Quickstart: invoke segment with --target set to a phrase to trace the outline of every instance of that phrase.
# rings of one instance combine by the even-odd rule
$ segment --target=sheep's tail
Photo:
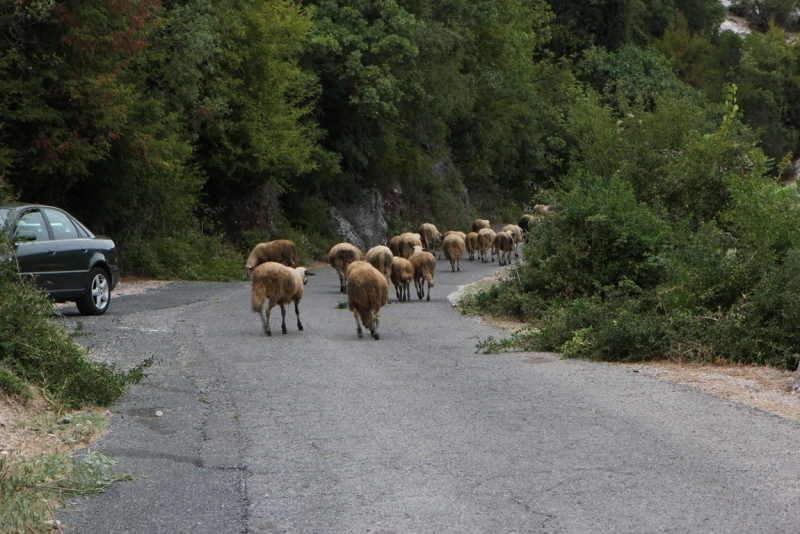
[[[265,299],[266,297],[265,292],[265,288],[261,284],[253,287],[251,300],[252,310],[257,313],[260,313]]]
[[[424,277],[430,287],[434,287],[434,278],[432,273],[428,271],[424,272]]]

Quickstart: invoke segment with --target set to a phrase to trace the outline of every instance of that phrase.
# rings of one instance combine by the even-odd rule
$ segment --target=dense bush
[[[680,217],[674,217],[670,195],[652,195],[644,188],[636,195],[632,176],[621,171],[606,179],[578,172],[553,195],[553,215],[539,220],[524,251],[526,263],[498,286],[473,297],[467,304],[527,318],[530,327],[507,341],[486,340],[478,346],[486,351],[519,348],[563,351],[566,355],[611,360],[635,360],[666,357],[765,364],[791,369],[797,366],[800,349],[800,306],[796,297],[800,287],[800,197],[794,184],[786,186],[764,176],[767,158],[752,142],[752,134],[740,123],[733,91],[715,133],[687,135],[668,166],[658,167],[655,178],[681,184],[701,168],[707,180],[696,182],[692,197],[717,199],[691,203],[687,197]],[[632,163],[623,150],[617,167],[624,168]],[[583,162],[591,167],[590,157]]]

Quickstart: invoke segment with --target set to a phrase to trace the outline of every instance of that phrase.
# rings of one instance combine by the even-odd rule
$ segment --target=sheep
[[[393,254],[389,248],[385,246],[378,245],[369,250],[366,255],[366,261],[375,267],[378,271],[382,272],[389,283],[392,271]]]
[[[408,301],[410,298],[410,284],[414,276],[414,268],[410,261],[401,257],[394,257],[392,265],[392,269],[391,280],[395,287],[398,301]]]
[[[266,262],[259,265],[252,270],[252,291],[251,302],[253,311],[259,314],[265,334],[271,337],[270,318],[271,310],[276,304],[280,305],[282,317],[282,333],[287,334],[285,319],[286,311],[284,306],[293,300],[299,330],[304,331],[299,315],[299,302],[303,296],[304,286],[308,280],[308,276],[315,275],[303,267],[291,268],[276,262]]]
[[[407,259],[414,253],[414,247],[418,246],[422,247],[421,237],[419,233],[408,233],[401,234],[400,238],[399,255]]]
[[[443,238],[445,238],[449,235],[453,234],[457,235],[466,241],[467,234],[464,233],[464,232],[452,230],[449,230],[445,232],[444,231]]]
[[[497,233],[494,239],[494,250],[491,256],[498,255],[498,259],[500,266],[504,266],[508,263],[511,263],[511,253],[514,248],[513,234],[509,231],[502,231]]]
[[[475,251],[480,249],[479,248],[478,233],[474,232],[470,232],[466,237],[465,241],[466,249],[468,252],[470,261],[474,260]]]
[[[447,230],[442,236],[443,241],[447,236],[452,235],[454,234],[459,236],[463,240],[464,240],[466,244],[466,234],[462,232],[453,230]],[[439,254],[438,259],[442,259],[441,256],[441,249]]]
[[[489,228],[483,228],[478,233],[478,241],[480,252],[481,261],[485,263],[490,262],[486,259],[488,249],[494,245],[495,232]],[[494,262],[494,252],[491,255],[491,261]]]
[[[368,329],[375,340],[381,339],[377,331],[378,323],[378,312],[380,308],[388,303],[389,286],[384,276],[368,262],[354,262],[347,268],[347,285],[348,307],[353,313],[356,321],[358,338],[363,338],[362,324]]]
[[[502,231],[507,231],[513,233],[514,249],[515,257],[519,258],[517,247],[521,241],[522,235],[522,229],[517,225],[509,224],[503,227]]]
[[[477,233],[480,230],[484,228],[490,228],[490,224],[489,220],[477,219],[473,222],[472,229],[472,231]]]
[[[419,228],[419,233],[421,237],[421,243],[426,250],[434,250],[441,236],[441,235],[437,228],[432,223],[422,223]]]
[[[296,267],[297,250],[295,245],[292,241],[284,239],[280,239],[264,243],[259,243],[251,252],[246,263],[247,278],[251,278],[253,269],[259,265],[266,262],[277,262],[293,268]]]
[[[529,232],[532,228],[535,217],[530,214],[523,214],[519,221],[517,225],[521,228],[523,232]]]
[[[537,214],[540,215],[545,216],[550,214],[550,206],[548,205],[538,204],[533,207],[533,211]]]
[[[425,280],[428,284],[427,301],[430,301],[430,290],[434,285],[434,273],[436,265],[436,259],[434,255],[424,250],[420,246],[416,246],[413,253],[409,259],[414,268],[414,283],[420,301],[425,293],[424,288]]]
[[[361,261],[362,257],[361,251],[356,247],[348,243],[340,243],[331,248],[329,255],[329,264],[335,269],[339,275],[340,281],[340,292],[346,293],[347,281],[345,274],[348,266],[355,261]]]
[[[464,240],[458,234],[452,234],[443,239],[442,245],[442,249],[445,255],[446,259],[450,261],[452,273],[456,271],[456,265],[460,273],[460,259],[466,247]]]
[[[395,257],[400,256],[400,245],[402,238],[398,235],[394,236],[388,241],[387,246]]]

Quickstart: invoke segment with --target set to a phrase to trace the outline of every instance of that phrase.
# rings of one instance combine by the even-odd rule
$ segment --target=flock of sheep
[[[410,285],[413,280],[418,298],[430,300],[430,291],[434,284],[435,256],[431,252],[441,243],[441,252],[450,263],[452,271],[460,270],[460,260],[465,250],[473,261],[477,253],[483,263],[487,263],[497,255],[501,267],[512,262],[511,253],[518,257],[517,249],[524,233],[530,229],[536,216],[525,213],[518,223],[504,226],[500,232],[493,232],[488,220],[478,219],[473,222],[472,231],[467,234],[452,230],[441,234],[433,224],[425,223],[420,226],[418,233],[406,233],[391,238],[386,246],[381,245],[371,248],[364,257],[361,250],[348,243],[338,243],[329,251],[329,262],[339,275],[341,292],[348,295],[348,307],[354,314],[359,339],[363,337],[362,325],[369,330],[373,338],[378,340],[378,311],[389,301],[389,283],[394,285],[398,302],[410,300]],[[297,250],[294,243],[286,238],[256,245],[245,264],[247,272],[252,281],[252,310],[260,315],[265,334],[271,337],[270,312],[276,305],[280,306],[282,317],[282,333],[287,334],[285,319],[287,303],[294,302],[298,330],[304,330],[299,315],[299,303],[309,276],[315,274],[302,267],[296,267]],[[533,209],[540,215],[548,213],[548,206],[537,206]]]

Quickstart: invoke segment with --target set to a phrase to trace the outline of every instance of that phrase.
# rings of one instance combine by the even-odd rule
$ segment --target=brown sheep
[[[495,232],[489,228],[483,228],[478,233],[478,241],[480,252],[481,261],[485,263],[490,262],[487,258],[487,251],[494,245]],[[494,262],[493,253],[491,256],[491,261]]]
[[[270,321],[271,310],[277,303],[280,307],[282,316],[282,333],[287,334],[285,319],[286,311],[284,306],[293,300],[299,330],[303,332],[303,326],[299,317],[299,302],[303,296],[304,286],[307,282],[309,276],[315,273],[309,273],[305,267],[290,268],[275,262],[266,262],[257,266],[252,272],[252,291],[251,302],[253,311],[259,314],[264,331],[267,336],[271,336]]]
[[[465,242],[466,246],[466,250],[468,251],[470,261],[474,260],[475,251],[480,249],[479,248],[478,233],[474,232],[470,232],[466,237]]]
[[[452,230],[449,230],[445,232],[444,231],[443,238],[445,238],[449,235],[454,234],[460,236],[466,243],[466,238],[468,236],[464,232]]]
[[[449,235],[456,234],[454,235],[459,235],[465,242],[466,244],[466,234],[462,232],[453,230],[448,230],[442,235],[442,239],[446,238]],[[442,259],[442,258],[441,250],[438,256],[438,259]]]
[[[514,245],[514,249],[515,257],[519,259],[519,254],[517,248],[521,241],[522,235],[522,229],[517,225],[510,224],[503,227],[502,231],[507,231],[513,234]]]
[[[538,204],[533,207],[533,211],[539,215],[545,216],[550,214],[550,207],[551,206],[547,205]]]
[[[348,243],[340,243],[331,248],[329,255],[329,264],[335,269],[339,275],[340,281],[340,292],[346,293],[347,281],[345,274],[348,266],[355,261],[361,261],[362,257],[361,251],[356,247]]]
[[[426,280],[428,284],[427,301],[430,301],[430,290],[434,285],[434,273],[436,265],[436,259],[434,255],[428,252],[422,250],[422,247],[416,246],[414,252],[409,259],[414,268],[414,283],[420,301],[425,294],[424,285]]]
[[[465,241],[458,234],[451,234],[444,238],[442,245],[442,249],[446,258],[450,261],[452,271],[455,272],[457,267],[460,272],[460,259],[464,252],[466,247]]]
[[[393,259],[391,280],[395,287],[398,301],[408,301],[410,298],[410,284],[414,276],[414,268],[410,261],[401,257],[396,257]]]
[[[437,228],[432,223],[423,223],[419,228],[419,232],[423,248],[430,250],[434,250],[441,236],[441,235]]]
[[[414,247],[418,246],[422,247],[421,236],[416,233],[405,233],[400,235],[400,242],[399,255],[407,259],[414,253]]]
[[[472,231],[477,233],[480,230],[486,228],[490,228],[490,224],[489,220],[477,219],[473,222],[472,229]]]
[[[366,255],[366,261],[375,267],[379,271],[383,273],[386,278],[388,284],[391,276],[392,268],[393,254],[389,248],[385,246],[378,245],[369,250]]]
[[[280,239],[264,243],[260,243],[254,247],[246,263],[247,278],[251,278],[253,269],[259,265],[266,262],[274,262],[281,263],[292,268],[296,267],[297,250],[295,245],[292,241],[284,239]]]
[[[497,233],[494,240],[494,250],[491,256],[498,255],[498,259],[500,266],[504,266],[508,263],[511,264],[511,253],[514,249],[513,234],[510,232],[502,232]]]
[[[400,244],[402,240],[402,237],[398,235],[399,236],[393,236],[388,242],[387,246],[395,257],[400,256]]]
[[[357,262],[350,265],[347,271],[347,284],[348,308],[353,312],[357,326],[357,333],[359,338],[363,338],[362,324],[368,329],[375,340],[379,340],[379,335],[377,331],[378,323],[378,312],[380,308],[388,303],[389,285],[382,273],[366,262]]]

